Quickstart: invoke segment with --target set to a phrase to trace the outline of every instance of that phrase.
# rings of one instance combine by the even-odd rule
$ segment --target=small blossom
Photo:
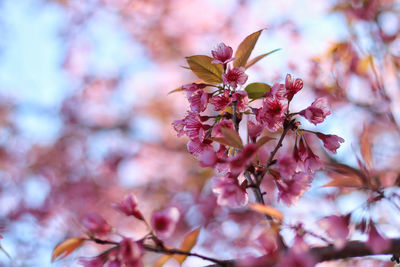
[[[242,112],[244,112],[248,106],[248,95],[246,91],[242,90],[238,91],[236,91],[232,96],[232,101],[235,101],[236,103],[236,105],[237,111]]]
[[[84,227],[88,229],[88,230],[91,234],[95,234],[101,236],[103,236],[107,234],[111,231],[111,227],[104,219],[104,218],[99,215],[95,213],[89,213],[84,219],[82,223]]]
[[[269,92],[268,96],[271,97],[275,98],[279,100],[284,100],[285,98],[286,91],[285,90],[285,86],[283,84],[275,83],[274,84],[271,88],[270,92]]]
[[[138,219],[141,220],[143,220],[144,219],[142,214],[141,213],[137,208],[137,201],[135,196],[131,194],[130,195],[126,195],[121,201],[119,204],[114,203],[113,207],[123,213],[127,216],[133,216]]]
[[[316,125],[324,121],[325,117],[331,114],[328,108],[327,103],[327,99],[325,98],[318,98],[313,102],[311,106],[310,106],[306,109],[299,112],[300,115],[304,116],[307,120]]]
[[[319,226],[326,231],[327,235],[334,240],[334,245],[337,249],[341,249],[345,246],[349,233],[348,220],[344,217],[342,216],[333,215],[326,217],[319,220],[318,223]]]
[[[107,258],[98,256],[99,257],[87,258],[79,258],[78,261],[84,267],[99,267],[103,266],[106,261],[106,259]]]
[[[372,222],[369,227],[369,230],[367,244],[370,249],[375,253],[381,253],[385,252],[389,247],[390,249],[391,242],[389,239],[385,238],[381,235],[380,235],[375,226]]]
[[[166,238],[170,236],[175,230],[177,222],[178,223],[180,215],[179,210],[175,207],[171,207],[160,211],[154,212],[152,216],[151,221],[152,226],[156,233],[158,235],[163,238]]]
[[[231,102],[230,94],[229,90],[224,90],[223,94],[211,97],[209,101],[214,107],[215,111],[220,111],[226,108]]]
[[[209,97],[208,93],[207,93],[202,90],[199,90],[195,92],[189,97],[190,107],[193,112],[199,113],[204,111],[207,107]]]
[[[239,85],[241,85],[245,84],[248,78],[248,76],[244,73],[245,69],[242,67],[238,68],[236,67],[232,69],[230,68],[228,68],[226,73],[221,75],[224,83],[229,85],[235,88]]]
[[[203,91],[202,89],[206,87],[206,85],[202,84],[190,83],[192,84],[187,84],[182,86],[182,90],[187,92],[187,98],[189,99],[193,93],[199,91]]]
[[[287,156],[283,156],[278,160],[277,165],[277,167],[279,172],[283,178],[290,179],[295,173],[297,168],[297,164],[293,157]]]
[[[290,101],[292,100],[295,94],[303,88],[303,82],[302,80],[298,78],[293,82],[292,77],[290,74],[287,74],[285,81],[286,95],[287,99]]]
[[[310,187],[310,183],[312,178],[309,174],[302,172],[292,175],[291,179],[284,179],[286,180],[281,179],[276,181],[277,186],[279,191],[278,195],[278,199],[283,201],[287,205],[295,204],[298,198],[300,198],[303,193]]]
[[[218,157],[216,152],[211,148],[209,148],[199,153],[198,159],[201,167],[213,167],[217,164],[218,160]]]
[[[336,135],[326,135],[318,132],[317,134],[316,132],[317,137],[322,140],[323,143],[325,148],[330,152],[334,154],[336,154],[336,150],[340,147],[340,143],[344,143],[344,139]]]
[[[213,127],[212,133],[212,137],[223,137],[223,135],[221,129],[222,128],[227,128],[234,129],[234,125],[232,121],[224,118],[225,119],[223,119]]]
[[[205,131],[203,131],[209,127],[208,125],[204,125],[201,123],[201,119],[198,113],[193,112],[189,112],[187,116],[185,117],[184,122],[184,130],[187,136],[191,139],[198,139],[203,140],[205,135]]]
[[[172,125],[173,125],[174,130],[177,132],[177,136],[180,137],[185,134],[184,128],[185,126],[185,119],[181,119],[183,120],[177,120],[173,121]]]
[[[214,59],[211,63],[214,64],[226,64],[234,60],[236,58],[232,58],[233,53],[233,49],[229,46],[226,46],[223,42],[219,43],[215,50],[212,50],[211,52]]]
[[[197,157],[198,156],[203,152],[206,150],[211,148],[212,150],[211,142],[209,139],[201,141],[198,137],[197,139],[190,140],[187,145],[187,148],[190,153]]]
[[[143,252],[141,245],[129,238],[123,238],[119,245],[118,252],[118,257],[117,257],[125,266],[134,267],[139,267],[143,266],[141,259]]]
[[[299,145],[298,150],[298,156],[300,160],[304,162],[307,156],[307,149],[306,145],[305,145],[302,137],[300,137]]]
[[[256,120],[261,123],[265,125],[269,130],[274,132],[281,128],[285,119],[285,113],[287,109],[287,105],[277,99],[278,98],[266,97],[263,103],[263,107],[255,111],[256,115]]]
[[[318,156],[314,154],[310,148],[308,148],[307,157],[304,162],[304,165],[307,171],[314,172],[319,170],[322,168],[322,164]]]
[[[236,175],[240,174],[250,162],[257,151],[259,147],[255,144],[247,144],[240,153],[231,158],[230,159],[230,168],[232,173]]]
[[[263,129],[263,126],[259,124],[257,124],[251,121],[248,121],[248,134],[251,139],[252,139],[253,143],[261,133]]]
[[[243,206],[247,204],[248,198],[246,190],[239,185],[237,178],[228,175],[219,177],[213,177],[213,191],[217,196],[217,204],[224,206],[226,205],[234,208]]]

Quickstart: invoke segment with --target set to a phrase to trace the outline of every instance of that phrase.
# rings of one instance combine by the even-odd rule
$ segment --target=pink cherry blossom
[[[295,204],[298,198],[300,198],[303,193],[310,187],[310,183],[312,178],[309,174],[302,172],[292,175],[291,179],[280,179],[276,181],[277,187],[279,192],[278,195],[278,199],[283,201],[287,205]]]
[[[322,140],[323,143],[325,148],[330,152],[336,154],[336,150],[340,147],[340,143],[344,143],[344,139],[336,135],[327,135],[317,132],[316,134],[318,138]]]
[[[370,249],[375,253],[382,253],[386,251],[391,245],[391,241],[388,239],[383,237],[377,230],[374,224],[372,222],[369,227],[369,230],[367,244]]]
[[[311,254],[307,253],[300,253],[293,251],[289,250],[289,252],[281,256],[279,262],[274,266],[279,267],[295,267],[293,266],[300,267],[314,267],[316,263],[314,258],[313,258]]]
[[[287,99],[290,101],[292,100],[295,94],[303,88],[303,82],[302,80],[298,78],[293,82],[292,77],[290,74],[287,74],[285,81],[286,95]]]
[[[309,148],[308,147],[307,156],[304,162],[305,169],[310,172],[314,172],[319,170],[322,168],[322,164],[318,156],[314,154],[312,150]]]
[[[226,64],[234,60],[236,58],[232,58],[233,53],[233,49],[229,46],[227,46],[222,42],[217,45],[216,49],[211,51],[212,55],[214,59],[212,62],[212,64]]]
[[[270,93],[269,91],[268,97],[272,97],[277,99],[281,101],[281,100],[285,100],[285,96],[286,92],[285,87],[283,84],[275,83],[274,84],[271,88]]]
[[[175,207],[172,207],[159,211],[154,212],[151,219],[151,224],[157,235],[161,237],[162,238],[166,238],[172,235],[175,230],[177,224],[179,220],[180,215],[179,210]]]
[[[209,139],[201,141],[198,137],[197,139],[193,139],[188,142],[187,147],[188,151],[195,156],[198,156],[203,152],[208,149],[212,148],[211,141]]]
[[[233,174],[238,175],[241,173],[250,162],[255,155],[259,147],[255,144],[251,144],[251,143],[245,146],[242,151],[230,159],[230,169]]]
[[[232,68],[228,67],[227,72],[221,75],[224,83],[229,85],[235,88],[239,85],[241,85],[245,84],[248,78],[248,76],[244,73],[245,69],[243,67],[237,68],[237,67],[230,69]]]
[[[231,103],[232,99],[230,98],[230,94],[229,90],[224,90],[223,94],[211,97],[209,101],[214,107],[215,110],[218,111],[225,109]]]
[[[221,131],[221,128],[227,128],[234,129],[234,125],[232,121],[233,120],[223,119],[213,127],[212,133],[212,137],[222,137],[223,135]]]
[[[211,148],[209,148],[199,153],[198,159],[201,167],[213,167],[217,164],[218,160],[218,157],[216,152]]]
[[[134,267],[139,267],[143,266],[141,259],[142,253],[143,255],[143,250],[141,246],[138,242],[136,242],[129,238],[123,238],[123,239],[119,244],[118,253],[118,257],[117,257],[125,266]]]
[[[347,239],[349,235],[349,225],[348,218],[347,220],[344,216],[330,215],[332,216],[325,217],[321,219],[318,221],[318,225],[325,231],[326,231],[327,235],[334,240],[334,245],[337,249],[341,249],[345,246]]]
[[[236,103],[236,107],[239,112],[244,112],[248,106],[248,95],[246,91],[242,90],[238,91],[236,91],[232,96],[232,101],[235,101]]]
[[[113,207],[123,213],[127,216],[133,216],[138,219],[141,220],[143,220],[143,216],[141,212],[137,209],[137,201],[135,196],[131,194],[130,195],[126,195],[121,201],[121,202],[117,204],[116,202],[113,206]]]
[[[192,84],[187,84],[182,86],[182,90],[187,92],[187,98],[189,99],[193,93],[199,91],[203,91],[202,89],[206,87],[206,85],[202,84],[190,83]]]
[[[253,143],[261,133],[263,129],[263,126],[261,124],[257,124],[251,121],[248,121],[248,134],[251,139],[252,139]]]
[[[229,173],[225,176],[215,177],[213,179],[213,191],[217,196],[217,204],[224,206],[226,205],[234,208],[243,206],[247,204],[248,200],[248,196],[246,190],[239,185],[237,178],[229,176]]]
[[[288,179],[290,179],[295,173],[297,168],[297,164],[293,157],[284,155],[285,156],[280,157],[277,163],[277,167],[279,172],[283,178]]]
[[[331,113],[328,108],[327,99],[325,98],[318,98],[313,102],[311,106],[310,106],[306,109],[299,112],[300,115],[304,116],[307,120],[316,125],[319,123],[323,122],[326,116],[330,115]]]
[[[285,113],[287,109],[287,105],[283,102],[278,100],[277,98],[268,97],[263,100],[263,107],[255,111],[256,115],[256,120],[266,126],[270,131],[274,132],[281,128],[285,119]]]
[[[107,259],[105,257],[97,256],[99,257],[87,258],[79,258],[78,261],[84,267],[99,267],[103,266]]]
[[[189,97],[190,107],[192,111],[197,113],[202,112],[207,108],[209,97],[208,93],[202,90],[199,90],[195,92]]]
[[[188,115],[185,117],[183,125],[184,125],[184,131],[189,138],[193,140],[194,139],[198,139],[203,140],[205,135],[205,130],[209,128],[209,126],[207,125],[203,125],[201,121],[201,119],[198,113],[192,112],[188,112]]]
[[[173,121],[172,125],[173,125],[174,130],[177,132],[177,136],[180,137],[185,134],[184,128],[185,126],[185,119],[180,119],[182,120],[177,120]]]
[[[82,223],[85,228],[92,234],[103,236],[107,234],[111,231],[111,227],[104,219],[104,218],[99,215],[95,213],[89,213],[84,219]]]

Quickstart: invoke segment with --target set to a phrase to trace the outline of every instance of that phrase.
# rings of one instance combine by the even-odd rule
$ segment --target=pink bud
[[[87,228],[90,233],[102,236],[105,235],[111,231],[111,227],[104,219],[104,218],[99,215],[95,213],[92,213],[87,215],[84,219],[82,223],[83,224],[85,228]]]
[[[130,195],[126,195],[121,201],[119,204],[113,204],[113,207],[123,213],[127,216],[133,216],[140,220],[142,220],[144,219],[142,214],[141,213],[137,208],[137,201],[135,196],[131,194]]]
[[[318,132],[317,134],[316,132],[317,137],[322,140],[323,143],[325,148],[330,152],[336,154],[336,150],[340,147],[340,143],[344,143],[344,139],[336,135],[326,135]]]
[[[214,59],[212,62],[212,64],[226,64],[235,59],[236,58],[232,58],[233,53],[233,49],[229,46],[226,46],[223,42],[219,43],[215,50],[212,50],[211,52]]]
[[[313,102],[311,106],[310,106],[306,109],[301,111],[299,114],[305,117],[307,120],[316,125],[324,121],[325,117],[331,114],[328,108],[327,103],[327,99],[325,98],[318,98]]]
[[[156,233],[158,235],[163,238],[167,238],[168,237],[175,231],[176,225],[179,220],[180,215],[179,210],[175,207],[171,207],[160,211],[154,212],[152,216],[151,221],[152,226]]]

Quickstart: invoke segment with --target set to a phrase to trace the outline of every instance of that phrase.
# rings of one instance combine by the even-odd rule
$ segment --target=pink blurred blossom
[[[390,248],[391,244],[391,241],[380,234],[373,223],[371,223],[369,227],[369,230],[367,244],[370,249],[376,254],[385,252],[386,250]]]
[[[111,227],[104,219],[104,218],[99,215],[95,213],[89,213],[84,219],[82,223],[85,228],[92,234],[103,236],[107,234],[111,231]]]
[[[345,246],[347,239],[349,235],[349,225],[348,218],[347,220],[344,216],[330,215],[332,216],[325,217],[321,219],[318,221],[318,225],[326,232],[328,236],[334,240],[334,245],[337,249],[341,249]]]
[[[137,209],[137,201],[135,196],[131,194],[130,195],[126,195],[121,201],[119,204],[115,203],[114,202],[113,207],[123,213],[127,216],[133,216],[138,219],[141,220],[143,220],[143,216],[141,212]]]
[[[236,91],[232,96],[232,101],[234,101],[237,103],[236,106],[237,110],[240,112],[244,112],[248,106],[248,95],[246,91],[242,90],[238,91]]]
[[[325,148],[330,152],[336,154],[336,150],[340,147],[340,143],[344,143],[344,139],[336,135],[327,135],[317,132],[316,134],[318,138],[322,140],[323,143]]]
[[[180,215],[179,210],[175,207],[172,207],[159,211],[154,212],[151,219],[151,224],[157,235],[161,237],[162,238],[166,238],[172,235],[175,230],[177,224],[179,220]]]
[[[141,259],[143,252],[143,250],[141,246],[138,242],[136,242],[129,238],[123,238],[123,239],[119,244],[118,253],[118,257],[124,265],[124,266],[135,267],[142,267],[143,265]]]
[[[307,120],[316,125],[319,123],[323,122],[326,116],[330,115],[331,113],[328,108],[327,98],[323,97],[324,98],[319,98],[314,101],[311,106],[310,106],[306,109],[299,112],[300,115],[304,116]]]
[[[228,175],[224,176],[216,177],[213,178],[213,191],[217,196],[217,204],[224,206],[226,205],[234,208],[243,206],[247,204],[248,200],[248,196],[246,190],[239,185],[237,178],[231,177]]]
[[[289,179],[280,179],[276,181],[277,186],[278,190],[278,199],[283,201],[287,205],[295,204],[298,198],[310,187],[310,183],[313,178],[307,173],[301,172],[295,174]]]
[[[223,135],[221,131],[221,128],[227,128],[234,129],[234,125],[232,120],[230,120],[223,118],[225,119],[223,119],[213,127],[212,133],[212,137],[222,137]]]

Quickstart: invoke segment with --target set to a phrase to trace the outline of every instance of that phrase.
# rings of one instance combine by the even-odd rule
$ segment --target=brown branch
[[[321,247],[317,247],[311,248],[309,252],[313,255],[315,259],[318,263],[321,262],[328,261],[345,259],[357,257],[361,257],[379,255],[397,255],[400,251],[400,238],[396,238],[394,239],[390,239],[392,245],[386,250],[381,253],[374,252],[369,248],[365,242],[357,241],[349,241],[342,249],[338,250],[332,245]],[[236,260],[225,261],[229,266],[235,266]],[[219,266],[218,264],[216,265],[208,265],[207,267],[215,266]]]

